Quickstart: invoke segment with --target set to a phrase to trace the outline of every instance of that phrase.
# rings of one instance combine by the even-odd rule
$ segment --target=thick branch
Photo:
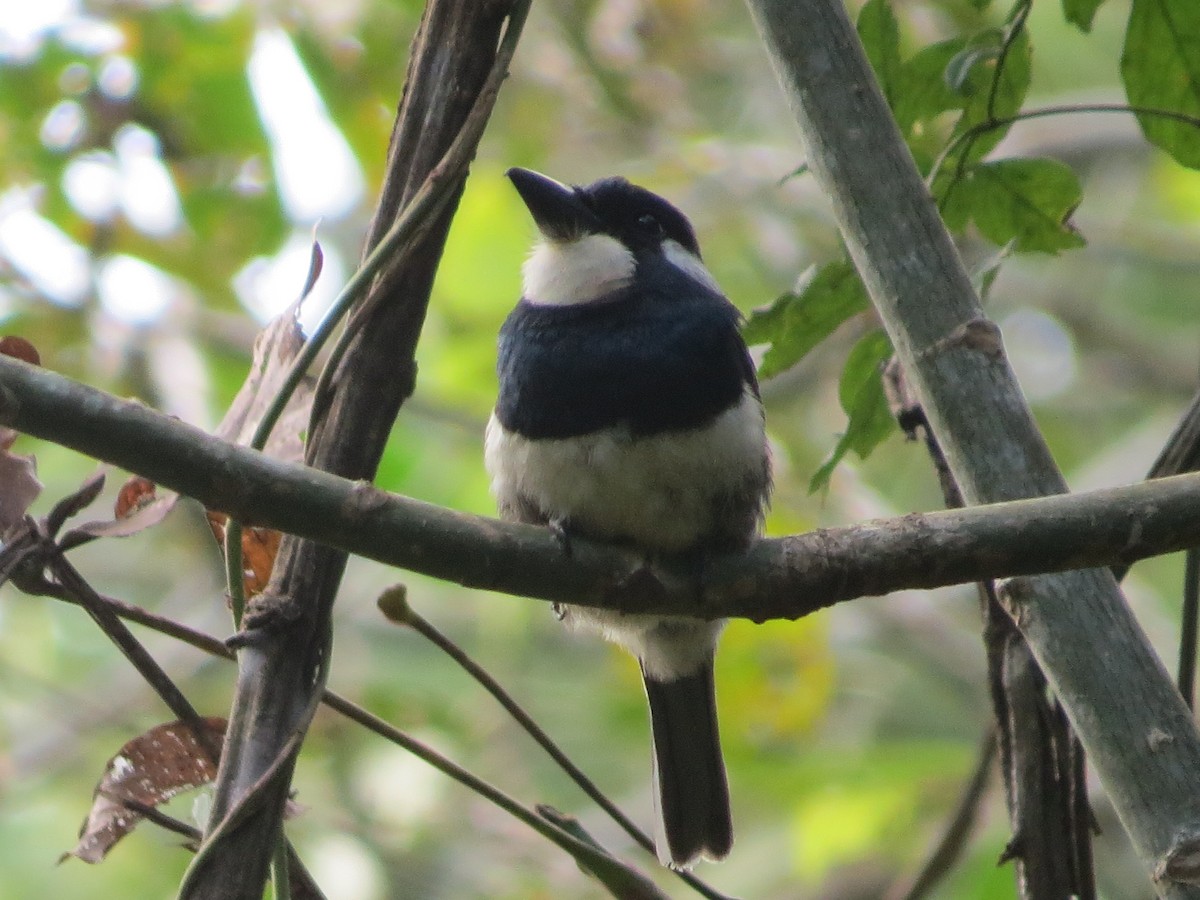
[[[642,558],[620,548],[574,540],[569,558],[546,529],[467,515],[395,495],[307,467],[282,462],[221,440],[135,402],[122,400],[42,369],[0,356],[0,423],[138,473],[242,521],[274,528],[371,559],[472,587],[549,600],[618,608],[753,618],[794,618],[856,596],[1132,561],[1200,544],[1200,475],[1177,476],[1125,487],[900,517],[784,538],[760,540],[745,554],[712,559],[706,570],[702,609],[697,611],[695,586],[685,574],[659,569],[659,579],[642,577]]]
[[[840,0],[747,0],[804,136],[811,170],[832,199],[844,239],[968,503],[983,503],[1064,492],[1067,487],[1040,435],[1009,366],[998,329],[984,315],[959,258],[899,132]],[[1180,846],[1200,836],[1196,799],[1200,796],[1200,739],[1190,713],[1129,610],[1109,571],[1088,570],[1025,580],[1005,595],[1019,627],[1070,717],[1148,872],[1169,874],[1155,884],[1162,897],[1200,897],[1200,890],[1171,880]]]
[[[519,0],[429,0],[416,34],[389,154],[386,182],[367,248],[374,246],[427,179],[439,178],[446,185],[439,204],[421,219],[422,229],[384,266],[350,319],[337,363],[331,363],[313,408],[305,450],[310,466],[353,479],[372,479],[398,409],[411,393],[415,374],[413,356],[445,238],[466,178],[468,164],[490,113],[525,13]],[[344,551],[290,536],[282,540],[267,590],[253,598],[244,618],[237,687],[205,840],[185,880],[181,895],[188,900],[252,900],[261,896],[267,859],[277,840],[296,755],[318,700],[331,650],[333,605],[347,560]]]

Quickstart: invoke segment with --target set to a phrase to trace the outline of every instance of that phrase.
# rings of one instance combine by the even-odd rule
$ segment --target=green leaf
[[[865,291],[853,266],[846,260],[840,260],[807,270],[796,292],[782,295],[767,309],[754,311],[744,327],[744,336],[748,344],[771,343],[759,369],[759,376],[764,379],[777,375],[794,365],[846,320],[867,308],[868,303]]]
[[[1031,50],[1027,32],[1023,29],[1010,41],[1005,52],[1003,42],[1004,35],[992,29],[977,35],[967,50],[969,67],[958,83],[967,99],[963,112],[953,131],[954,138],[982,124],[1011,117],[1020,112],[1031,80]],[[955,156],[955,160],[964,159],[969,162],[981,159],[1001,141],[1011,126],[1007,123],[988,128],[971,138]]]
[[[1130,105],[1169,111],[1200,118],[1200,4],[1194,0],[1133,0],[1121,62],[1121,73]],[[1193,169],[1200,168],[1200,129],[1195,124],[1149,114],[1138,114],[1138,121],[1147,139],[1168,153],[1179,163]]]
[[[976,165],[955,181],[944,196],[942,209],[948,228],[960,233],[972,219],[981,232],[995,244],[1002,246],[1012,242],[1015,251],[1053,253],[1082,246],[1085,242],[1069,223],[1069,217],[1081,200],[1082,194],[1077,176],[1068,166],[1050,159],[1010,159]]]
[[[865,51],[889,105],[894,108],[901,83],[901,63],[899,47],[899,28],[889,0],[869,0],[860,12],[857,22],[857,30]]]
[[[850,352],[839,385],[839,401],[848,418],[847,426],[830,456],[814,474],[809,485],[810,493],[827,488],[833,469],[851,449],[861,458],[866,458],[896,427],[884,393],[881,378],[881,367],[892,354],[892,347],[886,334],[881,330],[876,330],[863,337]]]
[[[255,32],[255,12],[245,9],[225,17],[199,17],[184,7],[166,7],[149,12],[135,12],[123,25],[130,43],[141,48],[139,98],[149,121],[166,126],[159,132],[167,157],[208,153],[235,155],[266,152],[267,146],[245,72]]]
[[[1062,0],[1064,15],[1067,21],[1075,25],[1084,32],[1090,32],[1095,13],[1104,0]]]
[[[965,102],[965,96],[950,89],[945,79],[945,73],[950,63],[964,48],[966,42],[961,38],[956,38],[923,48],[903,65],[901,75],[901,88],[893,106],[893,112],[903,132],[908,133],[916,122],[929,120],[948,110],[962,108]]]

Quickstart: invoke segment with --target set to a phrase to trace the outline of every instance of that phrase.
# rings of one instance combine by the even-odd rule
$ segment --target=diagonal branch
[[[968,504],[1063,493],[1067,488],[1034,421],[1007,360],[998,328],[985,316],[961,262],[892,117],[842,3],[825,0],[747,0],[802,133],[812,171],[831,199],[844,239]],[[1194,804],[1200,793],[1200,738],[1190,712],[1129,609],[1110,571],[1090,569],[1057,575],[1021,579],[999,586],[998,594],[1064,706],[1158,893],[1165,898],[1200,897],[1200,889],[1185,882],[1200,842]]]

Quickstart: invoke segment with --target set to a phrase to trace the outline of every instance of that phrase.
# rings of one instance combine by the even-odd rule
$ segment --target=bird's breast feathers
[[[757,521],[767,478],[763,413],[757,397],[747,388],[738,402],[704,426],[646,436],[635,436],[627,426],[616,426],[577,436],[555,439],[532,439],[505,427],[494,414],[488,425],[485,450],[493,491],[503,506],[520,517],[562,522],[574,531],[600,539],[633,541],[638,547],[678,553],[725,533],[749,536]]]

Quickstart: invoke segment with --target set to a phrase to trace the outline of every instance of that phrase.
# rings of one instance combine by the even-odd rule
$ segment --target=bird
[[[539,236],[522,269],[522,295],[500,328],[497,359],[498,397],[485,434],[485,462],[501,519],[548,526],[567,542],[575,537],[630,546],[650,560],[690,560],[701,569],[711,554],[743,550],[761,529],[771,489],[771,466],[756,370],[740,332],[741,314],[722,292],[702,261],[694,229],[684,214],[666,199],[617,175],[575,187],[528,169],[512,168],[506,173],[532,217]],[[719,741],[714,680],[714,653],[725,622],[677,615],[628,614],[567,604],[555,610],[568,625],[601,635],[632,652],[640,664],[650,714],[656,813],[655,850],[663,865],[686,870],[702,857],[716,862],[729,854],[733,839],[728,784]]]

